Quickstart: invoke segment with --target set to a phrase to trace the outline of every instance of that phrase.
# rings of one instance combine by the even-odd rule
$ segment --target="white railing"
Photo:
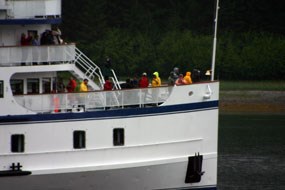
[[[19,95],[15,96],[16,102],[27,109],[38,113],[67,112],[80,112],[94,110],[98,109],[115,108],[125,108],[131,106],[144,107],[142,106],[149,105],[156,106],[163,102],[165,102],[169,95],[173,87],[162,87],[160,88],[146,88],[125,90],[115,91],[96,91],[84,93],[69,93],[51,94],[29,95]]]
[[[22,19],[28,18],[43,17],[53,15],[61,15],[61,0],[54,0],[26,1],[17,1],[13,0],[15,1],[7,1],[7,5],[12,9],[8,15],[9,18]]]
[[[75,48],[75,54],[76,52],[75,61],[76,65],[85,75],[88,79],[92,80],[96,77],[99,81],[101,88],[103,88],[103,85],[105,81],[103,76],[101,72],[101,69],[90,59],[82,52],[77,48]]]
[[[75,44],[67,44],[67,45],[35,46],[18,46],[0,47],[0,66],[11,66],[18,65],[21,63],[32,63],[37,62],[35,63],[52,62],[67,62],[74,61],[75,59]]]

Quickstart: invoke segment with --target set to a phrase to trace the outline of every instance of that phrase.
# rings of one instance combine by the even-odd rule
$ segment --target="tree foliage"
[[[131,76],[145,72],[150,73],[157,70],[166,78],[173,67],[178,66],[182,72],[191,71],[195,68],[203,71],[210,69],[212,52],[215,0],[123,0],[86,0],[82,2],[74,0],[63,0],[63,21],[62,28],[65,40],[74,42],[95,62],[100,65],[104,62],[107,57],[111,57],[116,72],[120,75]],[[285,40],[284,36],[285,30],[284,20],[285,16],[285,2],[277,0],[235,0],[227,1],[220,1],[220,15],[219,20],[216,71],[216,75],[221,79],[284,79],[285,73]]]

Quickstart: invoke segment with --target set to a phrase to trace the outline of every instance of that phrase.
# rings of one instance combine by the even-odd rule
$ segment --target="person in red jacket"
[[[147,88],[149,84],[148,77],[147,79],[147,74],[144,72],[142,75],[141,79],[139,81],[139,87],[142,88]]]
[[[69,83],[68,83],[67,87],[67,91],[70,92],[74,92],[77,85],[76,82],[73,77],[70,77]]]
[[[112,90],[113,86],[111,82],[110,81],[108,76],[105,76],[105,79],[104,90]]]

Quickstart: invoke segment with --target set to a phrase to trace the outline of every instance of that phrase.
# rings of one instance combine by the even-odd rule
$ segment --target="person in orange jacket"
[[[185,82],[185,84],[192,84],[191,73],[192,72],[186,72],[186,74],[184,78]]]

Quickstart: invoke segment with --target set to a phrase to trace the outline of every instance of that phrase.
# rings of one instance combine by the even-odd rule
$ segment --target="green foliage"
[[[167,78],[169,73],[175,66],[179,67],[181,72],[192,71],[195,67],[203,73],[211,67],[213,35],[213,17],[215,1],[211,0],[158,0],[154,1],[148,0],[98,0],[94,1],[90,0],[85,1],[63,0],[63,36],[66,41],[76,42],[78,47],[99,66],[103,64],[108,56],[112,59],[114,69],[119,76],[133,77],[143,72],[151,73],[157,70],[163,78]],[[285,31],[283,20],[274,18],[275,13],[283,19],[285,11],[281,11],[281,2],[261,0],[234,0],[221,2],[216,61],[216,78],[223,80],[227,79],[236,80],[280,80],[285,79],[285,39],[282,31]]]
[[[270,34],[262,33],[247,32],[239,35],[232,35],[232,33],[221,37],[218,49],[217,69],[220,79],[246,79],[255,80],[262,79],[260,80],[268,79],[272,80],[281,79],[285,79],[285,56],[283,52],[285,51],[285,37],[275,36]]]

